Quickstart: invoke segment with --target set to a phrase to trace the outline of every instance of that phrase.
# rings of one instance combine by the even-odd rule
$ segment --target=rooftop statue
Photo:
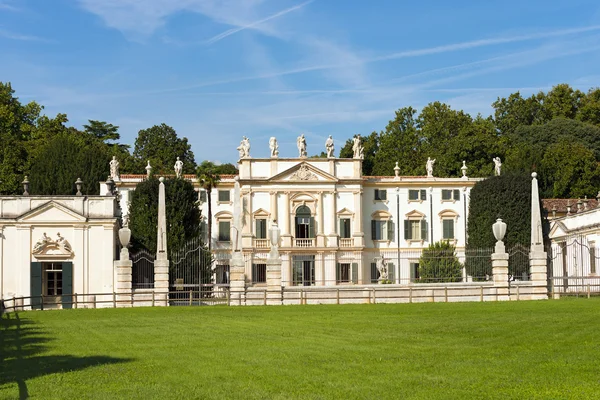
[[[426,163],[427,177],[433,177],[433,167],[435,163],[436,159],[434,159],[432,160],[429,156],[428,159]]]
[[[306,140],[303,133],[297,139],[297,145],[299,153],[299,157],[307,157],[307,147]]]
[[[325,145],[327,154],[327,158],[335,158],[334,153],[334,140],[333,140],[331,135],[330,134],[328,138],[326,141]]]
[[[270,149],[271,157],[274,158],[278,157],[279,152],[278,149],[278,143],[276,137],[271,137],[269,141],[269,147]]]

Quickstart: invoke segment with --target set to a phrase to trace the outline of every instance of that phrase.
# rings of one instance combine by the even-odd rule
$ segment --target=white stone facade
[[[274,158],[265,159],[242,158],[238,163],[243,221],[242,228],[242,250],[244,254],[246,283],[253,286],[265,284],[266,259],[269,251],[268,232],[272,221],[276,220],[281,231],[280,250],[283,262],[281,277],[283,286],[302,285],[319,286],[352,283],[364,284],[372,282],[372,263],[383,256],[393,264],[392,278],[397,283],[409,282],[411,276],[409,254],[414,254],[434,242],[446,239],[455,245],[459,253],[464,250],[466,238],[466,225],[470,189],[479,180],[470,178],[404,177],[361,177],[362,159],[290,158]],[[234,205],[234,176],[221,176],[221,182],[212,191],[212,247],[216,255],[217,265],[228,266],[230,261]],[[121,205],[126,215],[128,194],[144,176],[123,175],[117,185],[122,197]],[[205,193],[193,176],[187,176],[199,190],[200,207],[204,218],[208,215],[208,204]]]
[[[54,300],[56,307],[70,308],[71,297],[65,302],[64,296],[83,295],[90,293],[112,293],[114,286],[113,262],[117,248],[116,233],[118,228],[117,205],[114,196],[2,196],[0,202],[0,298],[26,297],[42,295]]]

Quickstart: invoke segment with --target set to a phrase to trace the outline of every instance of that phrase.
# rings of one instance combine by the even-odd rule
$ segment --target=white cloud
[[[4,29],[0,29],[0,37],[13,40],[26,41],[31,42],[35,42],[54,43],[54,41],[49,39],[37,36],[32,35],[28,35],[12,32]]]

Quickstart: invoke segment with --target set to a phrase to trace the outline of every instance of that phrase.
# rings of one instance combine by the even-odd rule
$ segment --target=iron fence
[[[598,276],[597,266],[600,261],[598,248],[595,243],[590,241],[585,236],[573,236],[565,239],[557,243],[553,243],[547,250],[548,262],[548,274],[549,290],[553,295],[568,296],[600,296],[600,276]]]
[[[150,289],[154,288],[154,267],[155,255],[144,248],[130,255],[130,258],[132,262],[132,289]]]

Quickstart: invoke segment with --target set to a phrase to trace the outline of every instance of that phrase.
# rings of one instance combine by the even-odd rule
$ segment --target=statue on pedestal
[[[175,163],[174,168],[177,179],[182,177],[182,173],[183,163],[180,159],[180,157],[177,157],[177,161]]]
[[[354,137],[353,142],[353,158],[358,159],[364,159],[364,149],[361,142],[361,138],[360,134],[358,134]]]
[[[426,164],[427,177],[433,177],[433,167],[435,163],[436,159],[434,159],[432,160],[429,156]]]
[[[110,168],[110,175],[113,180],[118,181],[120,180],[119,173],[119,163],[115,156],[113,156],[112,159],[109,164]]]
[[[276,137],[271,137],[269,141],[269,146],[271,154],[271,157],[274,158],[278,157],[279,152],[278,149],[278,145]]]
[[[501,174],[501,167],[502,165],[500,157],[496,157],[494,158],[493,158],[495,174],[495,176],[500,176]]]
[[[327,158],[335,158],[334,153],[334,140],[333,140],[331,135],[330,134],[328,138],[326,141],[325,145],[327,154]]]
[[[381,257],[377,262],[376,266],[379,273],[379,281],[387,280],[388,278],[388,273],[387,262],[386,262],[384,257]]]
[[[240,158],[246,158],[250,157],[250,143],[249,139],[245,136],[243,136],[243,138],[240,144],[237,148],[239,155]]]
[[[299,153],[299,157],[307,157],[307,147],[306,140],[303,133],[297,139],[297,145]]]

